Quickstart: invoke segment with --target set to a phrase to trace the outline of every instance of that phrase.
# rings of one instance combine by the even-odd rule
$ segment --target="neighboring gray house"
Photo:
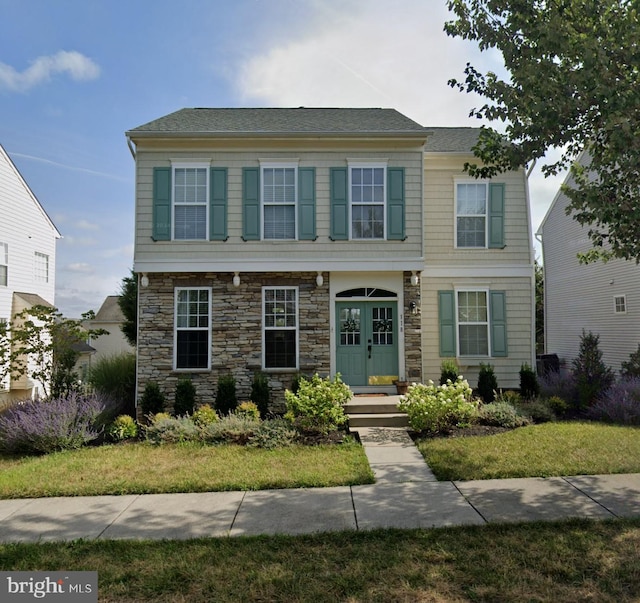
[[[124,317],[118,303],[119,296],[114,295],[107,296],[96,314],[94,319],[87,322],[86,328],[94,330],[104,329],[108,334],[91,337],[90,345],[96,350],[90,362],[94,363],[101,358],[124,353],[132,353],[136,350],[128,343],[121,330],[121,326],[124,321]]]
[[[170,399],[179,376],[190,375],[202,400],[214,398],[218,376],[231,372],[236,377],[239,398],[248,398],[254,371],[266,371],[276,401],[298,373],[340,374],[355,392],[392,391],[394,380],[423,381],[439,378],[441,359],[454,357],[468,380],[475,383],[481,362],[494,365],[501,387],[517,387],[520,364],[535,362],[533,257],[526,176],[523,169],[489,181],[471,179],[463,172],[464,161],[471,161],[478,128],[426,128],[391,109],[202,109],[181,110],[126,132],[136,166],[136,194],[134,268],[139,277],[139,330],[137,350],[139,394],[150,380],[160,383]]]
[[[636,351],[640,342],[640,267],[635,262],[618,259],[582,265],[578,262],[577,253],[591,250],[592,244],[588,236],[589,226],[583,227],[565,211],[569,203],[568,197],[559,190],[537,232],[542,242],[545,291],[545,351],[549,354],[556,354],[567,366],[578,355],[581,335],[583,330],[599,335],[603,361],[617,371],[621,369],[621,362],[628,360],[630,353]]]

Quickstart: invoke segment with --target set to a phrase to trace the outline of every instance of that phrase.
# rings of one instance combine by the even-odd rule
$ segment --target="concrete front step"
[[[404,427],[408,426],[408,422],[407,415],[403,413],[367,414],[349,414],[349,428],[368,427]]]
[[[389,396],[356,396],[345,406],[345,410],[349,418],[349,425],[351,428],[360,427],[406,427],[408,424],[406,414],[398,412],[397,405],[400,396],[387,395]]]

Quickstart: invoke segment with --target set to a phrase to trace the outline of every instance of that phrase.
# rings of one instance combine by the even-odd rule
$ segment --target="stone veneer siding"
[[[238,401],[249,400],[254,373],[262,369],[262,286],[298,286],[299,335],[299,370],[264,370],[269,378],[272,409],[277,412],[284,410],[284,391],[298,373],[328,375],[330,370],[330,341],[328,279],[325,272],[325,281],[321,287],[317,286],[315,273],[242,273],[240,287],[233,287],[231,273],[207,273],[194,275],[170,274],[148,274],[149,286],[139,288],[138,385],[138,398],[142,395],[147,382],[156,381],[166,398],[167,410],[172,410],[177,381],[188,374],[195,386],[199,403],[214,404],[218,378],[222,375],[230,373],[235,377]],[[173,369],[174,324],[174,292],[176,287],[212,287],[212,367],[210,371],[177,371]]]
[[[167,410],[172,411],[177,381],[186,375],[191,378],[195,386],[199,403],[214,404],[218,378],[230,372],[235,377],[238,401],[249,400],[254,372],[262,370],[262,286],[298,286],[299,334],[299,370],[264,370],[269,379],[272,411],[279,412],[284,411],[284,390],[289,387],[297,374],[327,376],[330,371],[330,352],[331,346],[329,292],[329,275],[324,272],[324,283],[319,288],[316,283],[316,273],[242,273],[240,287],[233,287],[231,273],[206,273],[194,275],[158,273],[148,275],[150,285],[139,288],[139,331],[137,347],[138,399],[149,381],[157,382],[165,396]],[[212,367],[210,371],[177,371],[173,369],[174,324],[174,293],[176,287],[212,287]],[[406,378],[410,381],[421,381],[421,318],[419,313],[413,315],[408,308],[410,301],[419,301],[420,287],[410,285],[411,272],[404,272]]]

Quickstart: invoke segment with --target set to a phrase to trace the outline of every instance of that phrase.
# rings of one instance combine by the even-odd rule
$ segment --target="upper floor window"
[[[350,164],[350,190],[351,212],[351,239],[385,239],[385,210],[386,188],[386,166],[380,165],[373,166]]]
[[[626,301],[626,295],[621,295],[619,296],[614,296],[614,312],[617,314],[623,314],[627,312]]]
[[[35,252],[34,261],[34,278],[36,282],[45,283],[49,283],[49,256],[45,254],[39,252]]]
[[[195,288],[175,288],[175,316],[174,325],[175,331],[174,359],[175,369],[209,369],[211,353],[211,289],[204,287]]]
[[[296,212],[297,190],[297,166],[262,164],[263,238],[273,240],[296,240]]]
[[[174,165],[173,170],[173,219],[173,238],[179,240],[206,240],[208,236],[208,167],[204,166],[185,167]]]
[[[8,282],[8,244],[0,242],[0,286],[7,286]]]
[[[487,183],[458,183],[456,187],[456,239],[457,247],[478,247],[482,248],[486,246],[487,214]]]

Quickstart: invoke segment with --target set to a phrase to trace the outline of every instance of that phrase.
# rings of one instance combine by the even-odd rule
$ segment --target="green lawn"
[[[0,498],[126,494],[244,490],[254,490],[274,488],[319,487],[373,483],[373,475],[362,447],[358,444],[307,446],[298,445],[274,450],[266,450],[232,445],[210,446],[190,443],[156,446],[146,443],[129,444],[92,447],[40,456],[18,457],[0,456]]]
[[[555,422],[520,428],[492,436],[445,438],[428,438],[420,440],[417,445],[436,477],[441,480],[464,480],[521,477],[536,477],[629,473],[640,473],[640,428],[576,422]]]
[[[640,544],[640,520],[592,521],[575,520],[561,523],[508,524],[425,530],[382,530],[293,537],[284,536],[180,541],[136,542],[119,541],[0,545],[0,569],[5,570],[98,570],[100,602],[186,602],[195,603],[252,601],[277,602],[464,602],[534,602],[574,603],[578,601],[621,603],[640,600],[640,573],[638,563]]]

